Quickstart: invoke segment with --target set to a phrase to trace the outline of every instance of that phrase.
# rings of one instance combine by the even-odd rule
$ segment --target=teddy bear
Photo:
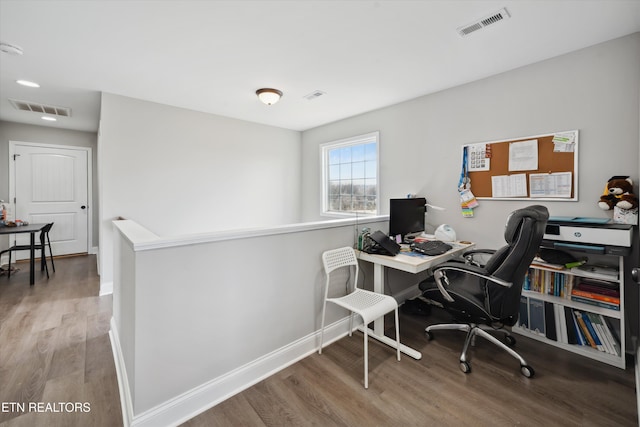
[[[598,203],[599,207],[604,210],[610,210],[616,207],[627,210],[637,208],[639,203],[637,196],[633,194],[633,181],[627,176],[613,176],[608,182],[602,195]]]

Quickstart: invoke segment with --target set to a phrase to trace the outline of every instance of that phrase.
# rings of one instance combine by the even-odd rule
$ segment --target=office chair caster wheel
[[[471,367],[469,363],[465,361],[460,361],[460,368],[463,373],[467,374],[471,372]]]
[[[506,335],[505,338],[505,343],[510,347],[511,347],[515,346],[516,342],[516,340],[513,336],[509,335]]]
[[[532,378],[535,374],[535,373],[534,369],[530,366],[526,365],[521,365],[521,374],[528,378]]]
[[[433,333],[429,331],[425,331],[425,334],[428,341],[430,341],[434,339],[434,337]]]

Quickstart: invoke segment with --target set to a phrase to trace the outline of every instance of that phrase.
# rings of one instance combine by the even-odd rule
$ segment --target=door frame
[[[87,206],[88,210],[87,221],[87,254],[93,253],[93,193],[92,189],[93,185],[93,171],[92,148],[88,147],[71,145],[55,144],[40,143],[21,141],[9,141],[9,202],[12,206],[14,214],[16,209],[15,200],[16,196],[15,191],[15,163],[13,159],[17,146],[23,146],[47,148],[67,149],[81,151],[85,151],[87,156]]]

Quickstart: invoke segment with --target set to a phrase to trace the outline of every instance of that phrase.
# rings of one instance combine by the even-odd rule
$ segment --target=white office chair
[[[364,387],[368,389],[368,324],[394,310],[395,315],[395,329],[397,353],[397,360],[400,361],[400,352],[398,310],[397,302],[393,297],[357,288],[359,269],[357,258],[353,249],[349,247],[325,251],[322,256],[326,278],[326,282],[322,314],[319,355],[322,353],[326,306],[328,302],[336,304],[350,311],[349,337],[352,335],[354,314],[359,314],[363,318],[364,344]],[[341,297],[329,298],[329,288],[332,287],[331,273],[340,268],[350,268],[355,266],[355,277],[351,286],[347,278],[347,286],[346,295]]]

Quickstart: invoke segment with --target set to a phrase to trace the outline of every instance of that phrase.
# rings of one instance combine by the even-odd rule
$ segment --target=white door
[[[45,223],[54,222],[50,235],[54,255],[74,254],[88,252],[88,150],[81,148],[42,145],[22,143],[13,143],[13,159],[15,210],[15,219],[27,220],[31,223]],[[18,244],[28,244],[24,235],[17,234]]]

